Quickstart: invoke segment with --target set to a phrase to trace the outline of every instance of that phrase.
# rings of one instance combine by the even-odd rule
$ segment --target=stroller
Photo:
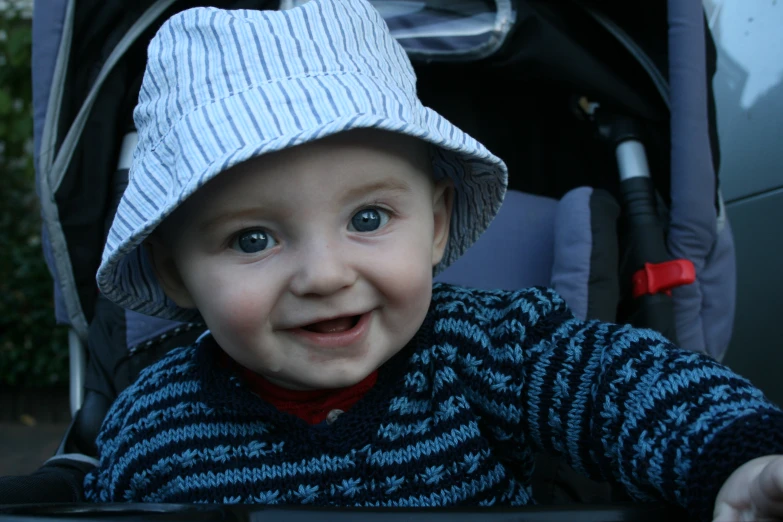
[[[722,358],[729,341],[734,310],[734,259],[731,232],[725,219],[714,166],[718,163],[712,96],[707,81],[714,71],[715,53],[698,0],[628,6],[619,0],[431,0],[373,1],[416,65],[421,100],[485,144],[509,164],[511,190],[497,218],[476,245],[438,278],[443,281],[488,288],[555,287],[579,317],[624,322],[656,329],[682,346]],[[106,233],[123,190],[136,137],[130,116],[137,99],[146,57],[146,45],[163,21],[179,10],[206,4],[227,8],[287,9],[303,0],[148,0],[130,3],[62,0],[34,6],[34,97],[38,187],[43,209],[45,256],[54,277],[57,321],[70,325],[71,408],[74,419],[58,451],[58,455],[14,491],[17,502],[41,502],[40,491],[50,485],[50,501],[80,501],[81,482],[54,482],[53,469],[70,468],[72,478],[84,475],[96,453],[94,441],[111,402],[147,366],[171,348],[192,343],[204,330],[204,324],[163,321],[120,309],[97,293],[94,280]],[[537,497],[545,503],[618,501],[610,485],[580,483],[555,461],[543,462]],[[647,508],[635,513],[642,519],[679,515]],[[29,507],[6,513],[36,513]],[[617,513],[604,519],[626,519]]]

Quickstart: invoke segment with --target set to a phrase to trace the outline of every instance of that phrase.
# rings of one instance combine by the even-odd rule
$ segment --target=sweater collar
[[[279,432],[284,439],[296,443],[320,444],[325,448],[333,447],[343,449],[346,444],[365,444],[375,437],[375,432],[388,412],[392,399],[405,389],[405,375],[421,369],[419,364],[414,365],[415,355],[432,346],[434,311],[431,306],[425,321],[411,341],[378,370],[375,384],[345,413],[333,424],[322,423],[315,425],[310,425],[299,417],[280,411],[266,400],[262,400],[236,371],[220,366],[217,356],[222,351],[212,336],[206,336],[196,346],[196,366],[202,401],[238,422],[263,422],[270,431]]]
[[[318,424],[325,421],[332,412],[345,413],[368,392],[376,384],[378,371],[374,371],[361,381],[349,387],[333,389],[305,390],[291,390],[275,384],[258,374],[240,365],[220,348],[215,354],[218,364],[237,373],[249,390],[273,406],[278,410],[296,416],[311,425]]]

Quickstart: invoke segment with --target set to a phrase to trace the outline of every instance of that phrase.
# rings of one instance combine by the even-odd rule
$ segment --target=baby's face
[[[421,325],[431,302],[432,267],[440,261],[447,241],[452,197],[450,184],[431,182],[431,162],[425,145],[415,139],[378,131],[353,131],[246,162],[211,181],[169,218],[152,244],[153,257],[162,285],[179,306],[198,308],[219,345],[239,363],[278,384],[293,389],[312,389],[348,386],[361,380],[405,346]]]

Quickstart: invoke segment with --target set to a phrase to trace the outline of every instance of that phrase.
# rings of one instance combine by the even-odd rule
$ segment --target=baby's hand
[[[771,520],[783,520],[783,455],[771,455],[752,460],[739,467],[726,481],[721,488],[716,499],[713,518],[715,522],[737,522]]]

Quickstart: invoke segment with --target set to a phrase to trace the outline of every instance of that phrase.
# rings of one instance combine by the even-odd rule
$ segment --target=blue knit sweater
[[[718,488],[736,467],[754,457],[783,451],[783,413],[749,383],[706,356],[674,348],[657,333],[599,322],[575,320],[560,297],[545,288],[514,292],[470,290],[437,283],[428,316],[414,340],[380,369],[377,384],[351,409],[330,425],[311,426],[296,417],[278,411],[249,391],[240,378],[215,363],[216,345],[210,337],[195,346],[175,350],[142,373],[138,381],[122,393],[108,414],[99,437],[100,465],[85,478],[86,497],[91,501],[194,502],[383,506],[521,505],[532,503],[529,485],[533,452],[543,450],[565,455],[571,466],[591,477],[621,483],[634,499],[676,502],[702,518],[709,516]]]

